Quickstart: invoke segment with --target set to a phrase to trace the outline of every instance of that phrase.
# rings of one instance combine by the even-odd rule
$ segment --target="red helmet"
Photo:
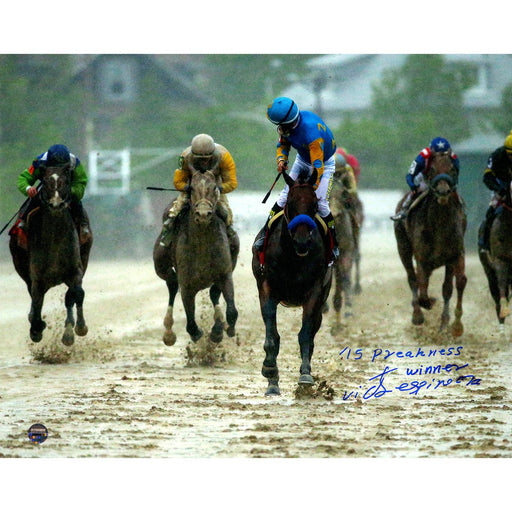
[[[345,148],[341,147],[337,149],[337,153],[339,153],[344,156],[346,161],[352,168],[357,182],[359,182],[360,170],[360,165],[357,159],[354,155],[349,154]]]

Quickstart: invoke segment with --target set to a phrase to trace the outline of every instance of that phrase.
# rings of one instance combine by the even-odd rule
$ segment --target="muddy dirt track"
[[[265,397],[266,381],[261,375],[264,332],[258,304],[256,286],[250,268],[250,236],[243,236],[240,261],[234,275],[239,316],[236,335],[215,346],[202,340],[193,346],[187,337],[180,295],[175,304],[175,326],[179,341],[171,348],[161,342],[167,297],[166,285],[154,273],[150,252],[144,261],[97,262],[93,255],[85,280],[85,313],[90,333],[68,349],[59,342],[64,321],[63,286],[49,292],[43,312],[49,325],[40,344],[29,342],[27,314],[30,302],[25,287],[8,260],[0,265],[1,304],[0,309],[0,456],[30,458],[88,457],[213,458],[410,458],[415,457],[510,458],[512,454],[512,349],[509,319],[505,334],[499,334],[493,306],[477,255],[467,256],[467,283],[463,320],[466,332],[458,339],[436,333],[442,305],[436,304],[422,327],[411,326],[410,295],[390,230],[379,234],[364,234],[362,244],[362,294],[356,297],[352,315],[335,328],[333,312],[327,313],[317,338],[312,371],[317,383],[309,397],[297,393],[299,354],[297,339],[300,310],[279,308],[281,397]],[[205,292],[199,296],[197,311],[201,326],[208,332],[213,314]],[[43,423],[50,433],[45,443],[37,446],[28,440],[27,432],[33,423]],[[441,271],[435,272],[431,293],[440,299]]]

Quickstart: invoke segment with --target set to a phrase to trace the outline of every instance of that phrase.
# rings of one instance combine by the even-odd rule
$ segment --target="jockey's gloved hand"
[[[217,188],[221,194],[223,191],[223,187],[220,185],[221,186],[217,186]]]
[[[277,167],[277,171],[280,173],[287,170],[288,168],[288,161],[282,159],[278,161]]]
[[[30,186],[32,187],[28,187],[26,190],[28,197],[32,198],[36,196],[38,193],[38,191],[36,187]]]
[[[191,190],[191,186],[187,184],[184,188],[183,191],[188,194],[188,192],[189,194]]]

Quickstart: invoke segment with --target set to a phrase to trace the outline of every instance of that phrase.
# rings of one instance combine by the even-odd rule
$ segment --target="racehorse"
[[[166,345],[175,345],[176,335],[173,330],[173,311],[176,294],[180,290],[187,321],[186,330],[194,342],[200,339],[203,333],[195,321],[195,297],[198,292],[209,287],[209,295],[214,308],[214,324],[210,333],[210,340],[216,343],[222,341],[224,327],[229,337],[235,336],[235,326],[238,314],[235,304],[234,295],[233,273],[239,252],[239,240],[236,233],[228,240],[226,223],[218,209],[218,202],[220,195],[215,176],[211,171],[193,171],[189,187],[189,203],[185,206],[176,219],[173,226],[174,234],[170,247],[159,246],[159,236],[154,246],[153,257],[156,274],[165,281],[169,292],[168,308],[164,320],[165,329],[163,340]],[[226,302],[226,321],[219,305],[221,292]],[[168,218],[170,204],[165,210],[163,216],[164,221]]]
[[[309,178],[300,175],[296,182],[284,172],[282,174],[289,188],[288,198],[282,215],[275,219],[267,236],[261,253],[253,247],[252,270],[257,283],[261,312],[265,327],[265,337],[264,348],[266,356],[263,361],[262,375],[268,379],[267,395],[280,395],[277,359],[280,347],[280,336],[277,329],[277,307],[280,303],[287,306],[302,306],[302,326],[298,336],[301,358],[299,385],[309,386],[315,383],[311,373],[311,360],[314,348],[314,338],[321,325],[323,307],[328,297],[332,279],[332,267],[328,266],[330,251],[326,251],[323,236],[320,232],[315,221],[318,206],[318,202],[313,186],[317,178],[316,169]]]
[[[346,306],[345,317],[352,316],[352,295],[361,293],[360,276],[360,227],[363,221],[363,206],[358,196],[348,196],[346,190],[339,186],[342,184],[335,180],[331,195],[331,209],[335,220],[340,254],[334,266],[334,280],[335,286],[332,293],[333,303],[336,315],[336,323],[339,324],[341,311],[344,301]],[[352,285],[352,274],[355,268],[355,286]]]
[[[457,173],[447,156],[435,158],[427,178],[428,188],[412,203],[406,218],[395,222],[394,229],[400,258],[406,270],[409,286],[412,292],[412,324],[417,325],[424,323],[424,315],[421,308],[430,310],[436,300],[428,296],[429,278],[435,269],[445,266],[445,274],[442,290],[444,302],[439,331],[443,331],[448,325],[450,319],[449,304],[453,291],[454,278],[457,291],[457,301],[455,309],[455,319],[450,330],[455,337],[463,334],[462,313],[463,293],[466,285],[464,237],[467,221],[461,199],[456,191]],[[396,211],[400,211],[405,197],[398,203]],[[416,264],[416,270],[413,264],[413,258]]]
[[[490,233],[490,252],[479,250],[479,257],[488,280],[490,292],[495,303],[497,317],[502,330],[504,327],[505,318],[510,314],[509,301],[510,289],[512,282],[512,212],[511,191],[510,189],[507,197],[497,208],[496,216],[492,222]]]
[[[39,199],[40,205],[29,212],[26,221],[26,248],[20,243],[23,234],[17,224],[11,231],[9,245],[15,269],[26,283],[31,299],[31,306],[29,316],[31,341],[40,342],[46,325],[41,316],[45,293],[51,288],[63,283],[68,287],[65,297],[66,317],[62,343],[70,347],[74,342],[74,333],[80,336],[85,336],[88,330],[83,313],[84,291],[82,287],[82,280],[88,265],[89,254],[93,241],[92,230],[80,244],[77,228],[70,212],[71,190],[71,174],[68,166],[47,167],[42,178]],[[76,304],[77,323],[75,324],[73,308]]]

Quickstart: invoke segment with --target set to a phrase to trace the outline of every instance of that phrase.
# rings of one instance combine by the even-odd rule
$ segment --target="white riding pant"
[[[329,202],[329,198],[331,190],[333,177],[335,170],[335,157],[333,156],[324,163],[324,171],[322,175],[318,186],[315,192],[318,199],[318,213],[323,218],[327,216],[330,212]],[[311,176],[313,170],[313,166],[305,161],[298,155],[297,156],[288,175],[295,181],[302,170],[307,170]],[[286,184],[277,200],[277,204],[283,209],[287,200],[289,188]]]

